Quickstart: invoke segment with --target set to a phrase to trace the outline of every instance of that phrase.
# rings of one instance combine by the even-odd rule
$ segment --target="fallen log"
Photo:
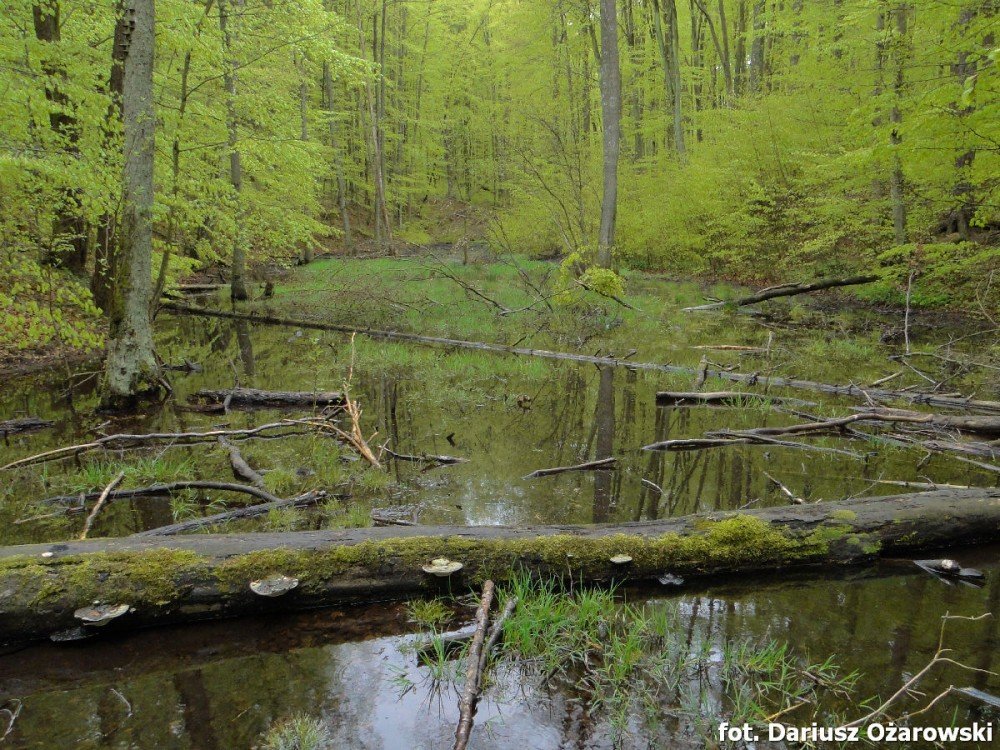
[[[234,478],[243,480],[261,489],[265,488],[264,477],[250,466],[244,458],[238,448],[220,436],[217,441],[228,451],[230,463]]]
[[[227,403],[231,406],[260,407],[276,407],[342,405],[345,397],[339,392],[295,392],[269,391],[239,387],[227,390],[218,390],[202,389],[191,396],[188,400],[220,406]]]
[[[982,416],[962,416],[933,414],[929,415],[900,409],[877,408],[868,410],[869,412],[885,421],[906,421],[906,418],[922,418],[935,427],[959,430],[957,431],[992,436],[1000,436],[1000,417]]]
[[[871,283],[879,279],[878,275],[863,275],[839,279],[828,279],[806,283],[790,283],[767,288],[751,295],[730,301],[720,301],[692,307],[683,308],[684,312],[712,310],[719,309],[729,306],[741,307],[780,297],[793,296],[832,288],[859,285]]]
[[[0,421],[0,437],[6,438],[11,435],[45,428],[54,425],[54,421],[42,419],[34,416],[18,418],[8,420]]]
[[[788,404],[800,406],[815,405],[810,402],[758,393],[735,391],[701,392],[678,392],[662,391],[656,393],[656,403],[662,405],[691,405],[714,404],[733,406],[743,406],[751,404],[771,403],[778,404]]]
[[[212,515],[147,530],[131,535],[135,537],[147,537],[170,536],[225,523],[235,520],[251,518],[261,516],[276,510],[306,507],[315,503],[327,497],[327,493],[320,491],[313,491],[294,498],[284,499],[277,499],[264,503],[235,509]]]
[[[776,439],[761,435],[753,435],[724,431],[715,431],[710,437],[673,439],[642,446],[642,450],[672,452],[702,450],[744,444],[761,444],[842,455],[857,459],[866,458],[862,454],[842,449]]]
[[[638,370],[690,375],[699,374],[699,369],[677,365],[635,362],[622,358],[606,357],[511,346],[492,343],[471,341],[310,321],[289,319],[263,314],[215,310],[176,303],[165,303],[162,308],[177,313],[251,321],[255,323],[359,334],[376,339],[535,357]],[[1000,414],[1000,402],[958,397],[942,396],[938,394],[868,388],[855,385],[837,385],[777,376],[766,376],[755,373],[748,374],[705,368],[706,377],[716,377],[724,380],[769,388],[788,388],[814,391],[863,399],[900,400],[912,403]]]
[[[609,457],[575,465],[540,469],[534,471],[524,476],[522,479],[527,479],[536,478],[560,474],[570,472],[612,470],[616,467],[617,458],[613,457]]]
[[[278,609],[296,609],[386,598],[424,592],[457,591],[488,577],[500,582],[524,571],[541,576],[571,576],[574,583],[653,580],[667,571],[679,576],[750,574],[793,568],[828,570],[831,566],[868,562],[879,555],[904,555],[920,550],[993,541],[1000,538],[1000,489],[952,490],[816,504],[702,514],[657,521],[592,526],[464,527],[393,527],[323,531],[103,539],[0,548],[0,643],[36,639],[79,625],[73,616],[76,609],[93,603],[128,604],[136,609],[104,627],[112,630],[226,617]],[[277,574],[298,578],[299,586],[280,598],[264,599],[250,591],[249,582]],[[429,561],[443,556],[465,566],[447,579],[423,572]]]

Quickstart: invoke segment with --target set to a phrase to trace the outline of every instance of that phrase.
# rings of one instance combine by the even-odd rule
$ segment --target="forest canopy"
[[[1000,141],[998,3],[993,0],[902,2],[883,0],[602,0],[156,0],[152,106],[155,141],[151,276],[155,294],[199,268],[224,267],[244,287],[265,268],[310,260],[316,252],[394,251],[407,244],[486,240],[494,251],[594,261],[601,220],[603,145],[601,62],[611,29],[620,61],[620,150],[613,266],[673,274],[763,282],[859,271],[880,273],[884,281],[863,293],[895,301],[913,273],[913,304],[962,306],[989,316],[997,314]],[[4,78],[0,112],[0,353],[52,346],[85,349],[103,345],[102,311],[114,322],[123,207],[123,66],[136,0],[7,0],[0,24],[0,63]]]

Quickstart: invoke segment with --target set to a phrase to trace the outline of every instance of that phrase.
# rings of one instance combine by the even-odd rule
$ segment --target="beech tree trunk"
[[[223,65],[223,74],[226,97],[227,136],[230,159],[230,179],[234,194],[235,208],[231,269],[231,287],[230,296],[233,301],[241,301],[249,298],[245,277],[245,229],[242,205],[242,159],[238,144],[239,132],[236,108],[238,82],[237,67],[233,51],[234,35],[231,29],[229,14],[229,0],[218,0],[220,30],[222,35],[224,56]]]
[[[45,44],[42,61],[42,69],[46,77],[45,94],[50,106],[49,119],[51,129],[59,142],[58,146],[74,157],[79,155],[78,143],[80,132],[71,101],[63,89],[67,77],[58,52],[53,53],[53,46],[61,42],[60,23],[60,6],[58,0],[32,5],[33,23],[37,40]],[[67,186],[61,190],[61,200],[55,211],[50,242],[44,260],[47,264],[83,273],[87,261],[88,231],[80,203],[80,190]]]
[[[618,43],[617,0],[601,0],[601,35],[600,84],[602,108],[603,144],[603,192],[597,258],[597,264],[606,268],[611,268],[616,223],[618,182],[618,166],[620,151],[621,127],[621,78]]]
[[[154,194],[154,154],[155,114],[153,101],[154,0],[128,0],[124,5],[126,35],[123,71],[124,165],[122,226],[120,234],[122,270],[115,293],[121,302],[113,304],[109,325],[109,340],[102,397],[103,406],[114,409],[131,407],[139,397],[151,395],[159,389],[160,373],[153,346],[150,307],[152,292],[152,214]]]
[[[499,583],[526,571],[538,576],[571,579],[574,583],[644,581],[670,573],[684,576],[745,575],[796,568],[826,571],[830,566],[867,563],[881,555],[900,556],[951,545],[982,543],[1000,539],[1000,489],[938,491],[799,506],[698,514],[666,520],[590,526],[559,525],[528,527],[381,527],[362,529],[176,537],[167,539],[132,537],[0,548],[0,644],[42,638],[79,626],[73,611],[96,601],[111,605],[128,604],[134,609],[103,628],[101,632],[278,610],[298,609],[407,595],[465,590],[488,576]],[[280,598],[262,598],[250,592],[249,582],[276,574],[297,578],[300,585]],[[441,556],[462,563],[464,567],[448,579],[426,574],[421,567]],[[611,562],[619,554],[629,557],[628,562]]]

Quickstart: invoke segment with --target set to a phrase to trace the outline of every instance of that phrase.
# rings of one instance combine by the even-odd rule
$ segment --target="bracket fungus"
[[[115,619],[124,615],[132,610],[131,606],[127,604],[100,604],[96,602],[92,605],[77,609],[74,613],[75,618],[92,627],[102,627]]]
[[[634,560],[631,556],[623,554],[619,554],[611,557],[609,561],[617,565],[624,565],[632,562]]]
[[[296,588],[300,581],[296,578],[283,575],[273,575],[263,579],[255,580],[250,582],[249,586],[252,592],[259,596],[272,598],[281,596]]]
[[[463,568],[463,564],[459,562],[450,560],[446,558],[436,558],[429,564],[421,566],[425,573],[439,577],[447,577]]]

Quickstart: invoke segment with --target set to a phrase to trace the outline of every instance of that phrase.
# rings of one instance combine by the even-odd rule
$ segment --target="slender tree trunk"
[[[602,110],[603,144],[603,193],[597,259],[597,265],[607,268],[611,267],[615,237],[621,128],[621,77],[619,57],[616,0],[601,0],[601,39],[600,78]]]
[[[140,397],[154,394],[159,386],[160,373],[154,350],[150,315],[152,248],[152,216],[154,193],[154,155],[155,115],[153,101],[154,0],[127,0],[124,5],[126,34],[123,73],[124,164],[122,229],[120,233],[122,272],[115,290],[122,302],[113,306],[102,398],[104,407],[119,408],[130,406]]]
[[[753,4],[752,19],[753,38],[751,46],[749,70],[750,82],[749,88],[751,92],[758,93],[762,90],[765,65],[765,21],[766,1],[758,0]]]
[[[323,85],[324,103],[328,113],[329,121],[329,135],[330,143],[334,156],[334,163],[337,185],[337,203],[340,214],[343,237],[343,245],[346,252],[352,253],[351,227],[349,214],[347,210],[347,194],[343,163],[343,156],[337,135],[337,124],[335,118],[333,83],[329,62],[323,62]]]
[[[44,43],[42,55],[42,70],[46,77],[45,96],[50,105],[49,120],[51,129],[59,141],[57,145],[73,158],[79,154],[80,129],[69,98],[62,88],[67,80],[66,72],[56,49],[61,40],[60,25],[60,6],[58,0],[37,4],[32,6],[35,35],[37,40]],[[66,268],[78,273],[84,273],[88,251],[88,228],[82,213],[79,190],[72,187],[63,187],[60,200],[55,210],[50,242],[43,259],[49,265]]]
[[[956,199],[956,206],[953,212],[954,229],[958,232],[962,240],[968,241],[970,237],[970,222],[975,212],[975,205],[972,194],[973,188],[969,177],[976,155],[976,148],[963,148],[955,160],[956,177],[952,192]],[[977,72],[977,61],[964,49],[957,54],[956,62],[952,65],[952,73],[956,77],[958,85],[964,88],[966,80]],[[976,10],[972,8],[964,8],[960,12],[956,27],[958,39],[965,39],[969,26],[976,15]],[[975,111],[975,106],[956,103],[953,108],[956,116],[960,121]]]
[[[119,243],[117,235],[117,213],[109,212],[101,216],[97,230],[94,268],[90,286],[95,303],[110,320],[114,313],[113,306],[120,297],[115,294],[114,283],[120,274]],[[124,11],[124,0],[118,0],[116,7],[116,20],[112,43],[112,61],[109,83],[109,95],[111,102],[107,114],[108,124],[104,130],[104,148],[111,148],[117,137],[112,123],[118,124],[123,119],[122,104],[124,61],[128,32],[126,15]]]
[[[728,25],[726,14],[726,4],[725,0],[718,0],[719,20],[719,24],[721,31],[721,50],[723,71],[726,89],[727,97],[731,99],[734,94],[734,87],[731,61],[730,44]]]
[[[893,44],[893,52],[895,67],[895,79],[893,89],[893,106],[889,116],[892,127],[890,138],[892,154],[892,171],[890,179],[890,198],[892,210],[895,244],[900,245],[908,243],[907,216],[904,192],[905,185],[901,158],[899,152],[902,141],[900,126],[902,122],[902,113],[901,108],[905,85],[905,66],[908,53],[908,15],[909,9],[906,4],[900,4],[891,12],[895,23],[896,37]]]
[[[218,5],[220,29],[223,42],[223,75],[226,99],[227,143],[230,159],[230,179],[234,195],[235,209],[231,267],[230,296],[233,301],[247,300],[249,296],[246,284],[245,235],[245,221],[242,202],[242,160],[239,145],[239,129],[236,109],[238,85],[237,66],[233,50],[235,33],[231,30],[230,15],[230,0],[219,0]]]
[[[660,50],[665,84],[665,99],[672,112],[672,142],[679,159],[683,161],[686,153],[684,138],[682,106],[682,94],[679,59],[679,31],[677,25],[676,5],[674,0],[665,0],[668,29],[665,34],[659,0],[652,0],[654,30]]]

